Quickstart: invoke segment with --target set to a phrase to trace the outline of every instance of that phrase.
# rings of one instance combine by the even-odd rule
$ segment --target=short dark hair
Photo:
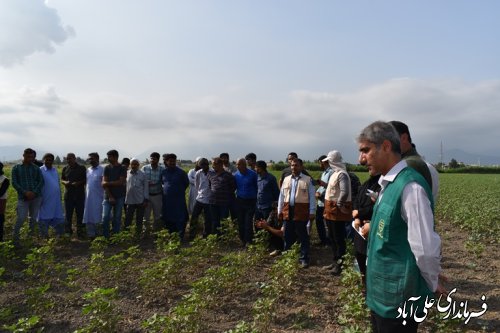
[[[113,149],[114,150],[111,150],[107,152],[107,156],[111,156],[118,157],[119,155],[118,151]]]
[[[168,153],[163,155],[163,159],[173,159],[177,160],[177,158],[176,154],[172,153]]]
[[[130,164],[130,159],[126,157],[122,159],[121,164]]]
[[[223,153],[222,153],[218,156],[221,158],[225,157],[229,159],[229,154],[225,152]]]
[[[298,158],[294,158],[292,161],[292,162],[295,161],[295,162],[301,164],[299,165],[303,165],[303,163],[302,159]]]
[[[92,152],[88,154],[89,157],[93,157],[98,159],[99,161],[99,154],[96,152]]]
[[[328,157],[325,155],[321,155],[318,159],[319,162],[321,162],[326,158]]]
[[[291,155],[292,156],[295,158],[298,158],[298,154],[295,152],[289,152],[287,156],[287,157]]]
[[[47,158],[51,158],[53,160],[55,159],[54,155],[51,153],[47,153],[43,156],[43,160],[45,160]]]
[[[24,154],[34,154],[36,157],[36,153],[33,149],[29,148],[26,148],[23,153]]]
[[[248,153],[245,157],[246,160],[250,159],[252,160],[256,160],[257,158],[256,154],[252,152],[253,153]]]
[[[150,154],[150,158],[153,158],[160,159],[160,154],[158,152],[154,152]]]
[[[400,136],[403,134],[407,134],[408,136],[409,143],[412,143],[412,141],[408,126],[404,123],[400,121],[390,121],[389,123],[394,127]]]
[[[267,163],[265,161],[261,160],[260,160],[256,162],[256,166],[261,168],[265,170],[267,170]]]

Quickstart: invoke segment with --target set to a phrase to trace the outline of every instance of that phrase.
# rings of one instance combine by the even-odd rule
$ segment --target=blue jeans
[[[37,218],[40,207],[42,201],[42,197],[36,197],[35,199],[27,201],[23,199],[18,199],[17,208],[17,218],[16,223],[14,229],[13,239],[15,242],[19,241],[20,231],[25,219],[27,218],[29,212],[29,224],[30,232],[33,233],[35,229],[35,219]]]
[[[309,235],[307,231],[307,225],[308,221],[284,221],[284,247],[285,251],[289,250],[294,243],[298,240],[300,243],[300,252],[299,261],[302,263],[309,263],[309,252],[310,244]]]
[[[115,203],[112,205],[108,199],[104,199],[103,204],[103,214],[102,218],[103,232],[103,237],[110,238],[110,225],[109,223],[111,219],[111,212],[113,209],[112,228],[112,232],[115,234],[119,233],[121,228],[121,219],[124,203],[125,197],[115,198]]]

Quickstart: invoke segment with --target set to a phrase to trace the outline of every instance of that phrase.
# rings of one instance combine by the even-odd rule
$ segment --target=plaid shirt
[[[152,168],[151,164],[142,167],[142,171],[146,174],[146,178],[149,182],[149,194],[157,194],[162,193],[162,175],[161,177],[162,172],[165,168],[164,166],[160,165],[158,165],[156,169]]]
[[[24,199],[24,192],[31,191],[35,193],[38,198],[41,194],[41,192],[44,185],[43,177],[39,167],[34,164],[16,164],[12,169],[12,184],[18,194],[18,199]]]

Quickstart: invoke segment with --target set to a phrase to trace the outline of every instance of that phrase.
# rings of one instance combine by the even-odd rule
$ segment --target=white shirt
[[[429,288],[433,291],[437,290],[438,280],[438,276],[441,271],[440,261],[441,259],[441,241],[439,236],[434,230],[434,218],[430,201],[423,187],[415,182],[409,182],[403,190],[401,201],[401,216],[408,226],[408,240],[411,250],[415,257],[417,265]],[[380,177],[379,182],[382,188],[378,200],[383,197],[384,190],[390,182],[393,182],[396,177],[408,164],[403,160],[398,163],[385,175]]]

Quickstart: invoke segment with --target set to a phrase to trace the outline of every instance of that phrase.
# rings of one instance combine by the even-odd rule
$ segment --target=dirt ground
[[[458,289],[452,298],[458,301],[467,301],[470,311],[480,311],[482,303],[481,296],[485,295],[488,309],[483,316],[471,320],[468,325],[462,325],[458,331],[481,332],[500,332],[500,320],[499,258],[496,246],[488,243],[483,255],[477,259],[466,251],[463,244],[467,238],[466,232],[455,228],[443,221],[437,226],[443,242],[443,264],[444,274],[449,277],[448,289]],[[331,262],[331,249],[312,245],[311,266],[307,269],[302,269],[287,293],[280,299],[277,318],[272,325],[272,332],[342,332],[337,319],[340,310],[338,295],[342,287],[339,277],[333,277],[321,268]],[[186,283],[181,283],[175,288],[168,288],[147,292],[138,284],[138,278],[145,267],[159,257],[150,239],[141,241],[141,260],[114,281],[119,288],[119,298],[113,303],[119,320],[117,332],[144,332],[141,323],[155,313],[166,314],[190,289],[189,283],[202,276],[207,268],[218,263],[216,257],[199,263],[182,273],[181,279]],[[85,277],[90,255],[89,242],[74,240],[57,248],[57,260],[66,266],[79,268],[83,271],[77,278],[77,288],[56,285],[49,292],[49,297],[56,302],[53,308],[44,312],[39,326],[44,326],[44,332],[54,333],[71,332],[85,325],[87,319],[82,313],[83,300],[82,295],[95,287],[112,286],[110,281],[98,281]],[[238,291],[220,295],[214,307],[203,312],[204,332],[222,332],[234,328],[240,320],[253,321],[252,306],[260,294],[258,283],[267,280],[269,268],[276,259],[269,257],[263,260],[242,279]],[[18,318],[32,315],[26,303],[25,290],[30,287],[22,272],[24,265],[20,264],[2,279],[8,283],[0,291],[0,307],[13,309],[10,321],[1,325],[10,324]],[[28,250],[24,248],[16,251],[19,257],[24,257]],[[424,323],[419,331],[428,332],[432,329]],[[226,251],[244,251],[235,246]]]

